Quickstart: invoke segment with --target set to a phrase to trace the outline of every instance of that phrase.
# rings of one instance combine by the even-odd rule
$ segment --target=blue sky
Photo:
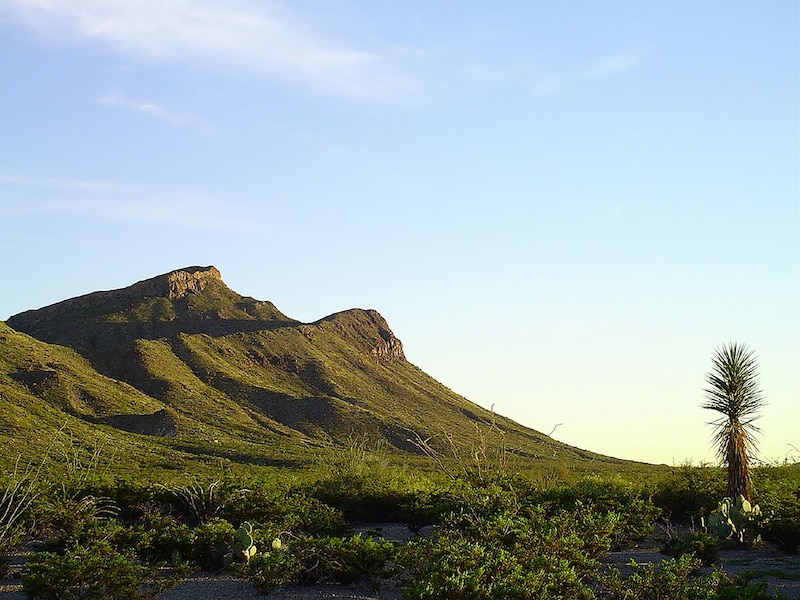
[[[0,296],[0,318],[99,289],[114,289],[182,266],[214,264],[230,287],[243,294],[271,301],[290,316],[309,322],[349,307],[376,308],[386,317],[411,361],[461,395],[570,444],[615,456],[670,464],[711,460],[709,413],[699,408],[713,350],[734,339],[757,351],[768,405],[762,419],[761,458],[800,458],[800,222],[798,214],[798,7],[796,2],[451,2],[180,0],[0,0],[0,190],[2,271],[7,291]]]

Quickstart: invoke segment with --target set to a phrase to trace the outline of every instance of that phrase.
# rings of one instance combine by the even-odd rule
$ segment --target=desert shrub
[[[430,482],[407,470],[392,464],[386,443],[381,440],[374,440],[354,434],[347,438],[339,449],[321,457],[318,472],[318,479],[300,488],[301,492],[314,497],[340,510],[351,523],[382,522],[397,521],[401,515],[401,505],[414,490],[428,487]]]
[[[612,568],[600,577],[603,587],[603,597],[609,600],[765,600],[776,597],[766,594],[766,583],[762,581],[748,582],[743,579],[729,576],[719,569],[715,569],[706,574],[698,574],[701,564],[700,559],[687,554],[677,558],[666,560],[657,566],[650,563],[640,565],[635,562],[631,562],[632,574],[623,577],[618,569]]]
[[[319,500],[339,510],[350,523],[379,522],[391,522],[398,521],[401,516],[403,502],[407,499],[408,494],[384,485],[368,476],[341,474],[318,481],[314,484],[308,493]]]
[[[174,486],[162,486],[162,491],[157,497],[162,501],[166,503],[175,511],[189,524],[197,524],[215,518],[221,518],[227,508],[241,501],[247,491],[229,482],[218,479],[210,482],[206,482],[195,479],[186,484]]]
[[[271,550],[257,555],[242,569],[263,593],[290,581],[303,585],[327,582],[347,585],[357,582],[365,582],[376,588],[380,579],[390,574],[387,566],[395,556],[395,545],[388,541],[355,535],[350,537],[325,537],[321,538],[303,537],[292,539],[287,544],[276,544]]]
[[[764,540],[772,544],[782,552],[786,554],[795,554],[800,546],[800,502],[796,503],[789,503],[779,506],[771,512],[761,526],[761,534]]]
[[[219,519],[212,519],[192,528],[185,524],[175,523],[159,528],[140,531],[136,549],[138,554],[145,560],[152,562],[166,562],[177,564],[187,561],[205,571],[217,571],[227,567],[231,558],[231,543],[235,529],[229,522]]]
[[[285,548],[277,547],[272,550],[257,554],[248,564],[237,567],[240,571],[246,575],[260,592],[265,595],[274,589],[293,580],[300,574],[302,567],[299,560]]]
[[[72,545],[86,545],[93,541],[113,541],[121,532],[122,527],[116,519],[118,508],[110,498],[89,496],[79,497],[64,496],[60,492],[46,496],[46,501],[37,506],[35,517],[37,538],[45,539],[45,546],[48,550],[61,551]]]
[[[218,512],[218,516],[232,523],[241,523],[245,521],[259,521],[263,522],[280,520],[285,513],[285,507],[286,491],[274,487],[252,486],[237,489],[232,485],[227,485],[228,492],[232,497],[231,501],[226,501]]]
[[[195,535],[191,528],[174,520],[162,522],[159,526],[145,528],[141,526],[137,528],[139,535],[136,546],[137,553],[145,560],[149,562],[170,562],[174,564],[184,561],[191,555],[192,546],[195,539]]]
[[[118,517],[123,523],[132,524],[143,521],[154,512],[162,512],[167,508],[166,504],[154,501],[155,490],[153,486],[142,482],[133,481],[126,479],[116,479],[102,485],[96,485],[83,489],[80,495],[110,498],[119,509]]]
[[[202,523],[192,531],[192,542],[188,552],[187,558],[205,571],[217,571],[223,569],[229,562],[229,555],[231,548],[231,543],[235,529],[229,522],[219,519],[213,519]]]
[[[528,548],[524,545],[529,539],[521,537],[513,544],[499,543],[495,540],[480,541],[471,539],[452,530],[442,530],[430,537],[413,541],[405,547],[399,561],[407,570],[408,580],[404,588],[404,596],[409,600],[431,600],[445,598],[456,600],[492,600],[500,597],[508,600],[592,598],[591,594],[574,565],[560,553],[540,553],[535,550],[540,544]],[[551,549],[559,543],[548,544]]]
[[[395,553],[395,546],[389,541],[367,537],[358,534],[348,537],[328,537],[320,538],[302,537],[292,541],[288,545],[289,550],[297,559],[301,566],[297,579],[300,584],[310,584],[324,582],[333,582],[346,585],[359,581],[364,581],[376,588],[379,580],[387,575],[387,562],[393,558]]]
[[[457,501],[453,494],[446,491],[437,490],[433,491],[421,491],[407,495],[400,505],[400,521],[406,524],[413,531],[418,531],[422,526],[440,524],[444,516],[452,512],[457,507]]]
[[[31,555],[23,569],[23,591],[29,600],[128,600],[151,599],[178,583],[188,571],[180,570],[168,578],[160,577],[157,567],[143,566],[136,563],[131,553],[120,553],[105,542],[96,542],[86,547],[76,546],[62,554],[46,552],[39,552]]]
[[[761,537],[786,554],[795,554],[800,546],[800,464],[790,464],[788,465],[759,467],[753,475],[754,489],[754,501],[760,504],[764,518],[760,526]]]
[[[298,491],[275,493],[263,490],[242,489],[237,492],[235,502],[226,503],[224,509],[219,511],[219,515],[229,515],[228,521],[236,525],[246,521],[275,525],[279,531],[290,531],[297,535],[328,536],[341,535],[350,531],[351,527],[340,510],[308,494]]]
[[[725,473],[721,468],[705,466],[701,467],[683,466],[675,469],[659,482],[653,496],[653,501],[655,505],[663,510],[665,515],[671,520],[678,523],[689,523],[700,516],[705,516],[716,506],[720,498],[724,497],[726,492],[726,478]]]
[[[592,598],[592,593],[587,584],[600,566],[596,558],[609,549],[620,515],[601,511],[576,499],[571,509],[531,502],[528,493],[521,493],[504,482],[496,482],[489,485],[469,486],[461,490],[455,500],[456,508],[444,517],[431,536],[410,541],[398,559],[409,575],[405,591],[407,599],[422,600],[447,597],[457,599],[523,598],[527,599]]]
[[[717,536],[701,532],[689,532],[669,538],[662,542],[660,550],[664,554],[677,558],[686,555],[692,555],[701,560],[703,565],[710,565],[718,560],[718,550],[720,541]]]
[[[317,499],[303,494],[295,493],[287,496],[282,500],[280,509],[275,520],[280,523],[281,529],[300,535],[317,536],[337,536],[342,535],[350,531],[351,527],[339,510],[324,503]]]
[[[653,532],[655,519],[661,514],[661,510],[653,505],[646,490],[627,482],[601,479],[592,477],[580,481],[570,486],[552,489],[544,493],[543,499],[549,510],[574,510],[581,514],[588,511],[593,514],[614,516],[614,530],[610,533],[611,547],[617,549],[644,538]]]
[[[568,486],[557,487],[531,493],[533,499],[559,509],[573,509],[578,506],[591,507],[592,512],[603,514],[617,514],[616,525],[611,535],[612,548],[618,549],[645,538],[653,532],[655,521],[661,513],[661,509],[655,506],[648,491],[641,487],[622,480],[608,480],[595,477],[590,477]]]

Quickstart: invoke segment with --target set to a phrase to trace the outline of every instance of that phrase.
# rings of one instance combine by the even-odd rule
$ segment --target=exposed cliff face
[[[72,313],[90,311],[102,306],[149,297],[163,297],[173,300],[180,299],[188,294],[203,291],[211,281],[221,281],[221,273],[214,266],[202,267],[195,266],[182,269],[141,281],[122,289],[95,292],[63,301],[40,309],[23,312],[10,318],[7,323],[16,330],[24,331],[38,323],[50,321]]]
[[[202,291],[208,285],[209,281],[222,281],[221,274],[213,265],[206,267],[192,267],[188,269],[175,271],[150,281],[152,281],[155,287],[155,295],[162,295],[165,288],[167,297],[174,300],[182,297],[189,293]]]
[[[392,332],[383,316],[375,310],[351,309],[327,316],[314,324],[320,327],[331,329],[364,351],[379,359],[390,360],[405,360],[402,343]]]
[[[373,355],[380,357],[399,359],[405,360],[402,343],[392,332],[390,329],[379,326],[378,331],[382,341],[377,344],[371,351]],[[378,315],[382,320],[384,319]]]

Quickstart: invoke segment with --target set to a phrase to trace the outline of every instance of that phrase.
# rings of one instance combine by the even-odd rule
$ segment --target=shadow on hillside
[[[83,417],[88,421],[97,424],[104,424],[126,432],[157,437],[174,437],[176,433],[176,420],[165,408],[150,414],[119,414],[96,418]]]
[[[283,321],[247,320],[243,319],[229,320],[210,316],[209,318],[177,319],[170,321],[156,321],[121,323],[100,322],[73,324],[69,327],[51,327],[41,328],[33,326],[18,325],[18,330],[45,342],[66,345],[81,350],[101,350],[132,342],[138,339],[147,339],[152,340],[174,337],[181,333],[191,335],[204,334],[214,338],[239,333],[252,333],[260,331],[272,331],[284,328],[295,328],[303,324],[294,320]]]
[[[223,458],[239,464],[286,468],[299,468],[305,465],[302,461],[294,459],[284,459],[249,453],[223,448],[211,450],[185,444],[175,444],[169,446],[177,451],[186,453],[196,457],[205,457],[213,459]]]

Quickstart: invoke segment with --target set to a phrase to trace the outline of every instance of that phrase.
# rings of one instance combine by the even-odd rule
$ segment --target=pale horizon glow
[[[375,308],[386,318],[412,363],[466,398],[571,445],[616,457],[666,464],[714,462],[709,411],[700,408],[713,350],[730,341],[744,342],[758,354],[766,406],[760,421],[760,460],[800,460],[800,119],[797,3],[580,2],[568,6],[515,0],[495,6],[447,5],[411,0],[402,3],[173,0],[148,4],[134,0],[0,0],[0,114],[4,115],[0,163],[0,244],[5,252],[0,319],[96,290],[117,288],[185,266],[214,264],[234,291],[273,303],[291,317],[310,322],[347,307]]]

